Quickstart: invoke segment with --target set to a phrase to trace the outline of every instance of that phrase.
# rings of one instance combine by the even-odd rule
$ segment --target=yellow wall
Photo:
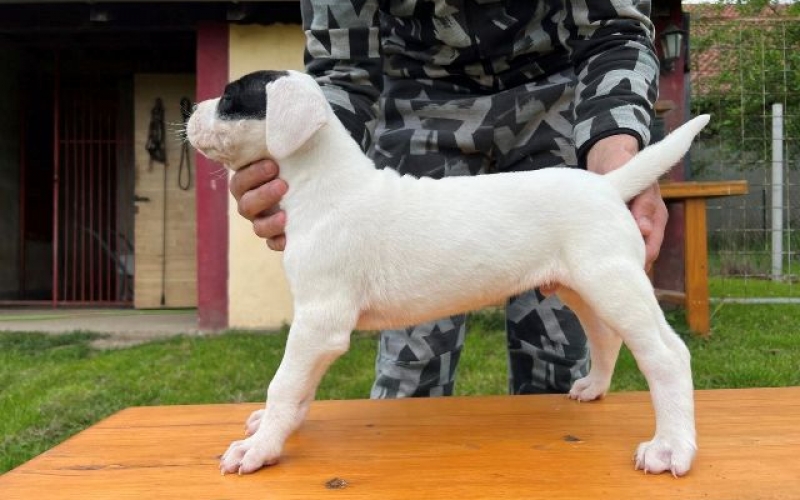
[[[195,76],[182,74],[138,74],[134,78],[135,128],[134,146],[135,168],[135,194],[150,201],[136,203],[134,303],[136,308],[161,307],[162,285],[162,261],[166,258],[165,303],[166,307],[195,307],[197,302],[196,243],[196,216],[194,178],[189,190],[184,191],[177,186],[182,141],[177,131],[181,122],[180,101],[183,96],[193,99],[195,95]],[[162,99],[165,112],[165,130],[167,165],[150,162],[146,146],[152,109],[158,96]],[[164,173],[165,167],[167,172],[166,193],[167,212],[166,219],[166,256],[162,250],[163,239]],[[192,176],[194,173],[194,152],[189,151],[192,164]]]
[[[264,241],[253,234],[251,224],[238,214],[233,198],[230,196],[229,215],[230,228],[229,239],[229,326],[233,328],[277,328],[290,322],[292,315],[291,297],[284,276],[281,263],[281,254],[268,249]],[[303,69],[304,36],[300,25],[244,26],[230,25],[230,76],[232,80],[255,70],[274,69]]]

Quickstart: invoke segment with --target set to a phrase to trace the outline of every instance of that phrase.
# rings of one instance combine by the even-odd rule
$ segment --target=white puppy
[[[569,397],[583,401],[603,397],[609,386],[621,341],[630,348],[649,385],[656,416],[656,436],[636,449],[635,467],[651,473],[685,474],[690,468],[696,448],[690,356],[687,348],[666,322],[644,270],[645,254],[643,239],[625,204],[678,162],[709,118],[705,115],[692,120],[659,143],[644,150],[621,168],[603,176],[568,168],[435,180],[401,176],[391,170],[377,170],[337,119],[318,85],[306,74],[291,72],[256,72],[228,85],[222,97],[200,103],[188,123],[188,139],[202,154],[235,170],[263,158],[275,159],[289,188],[281,204],[287,215],[284,266],[293,296],[295,313],[282,362],[268,389],[268,405],[248,419],[251,437],[232,443],[220,462],[222,472],[249,473],[278,460],[286,439],[302,423],[320,380],[332,362],[347,350],[353,329],[397,328],[475,309],[544,284],[558,284],[558,296],[576,313],[587,334],[591,351],[591,372],[572,387]]]

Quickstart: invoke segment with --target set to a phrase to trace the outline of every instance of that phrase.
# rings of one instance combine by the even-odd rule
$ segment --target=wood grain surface
[[[647,475],[633,469],[632,454],[637,443],[651,437],[654,424],[648,393],[612,393],[603,401],[579,404],[559,395],[474,397],[370,401],[362,400],[315,402],[304,426],[289,441],[281,463],[248,476],[219,475],[217,459],[231,440],[242,438],[244,418],[261,405],[253,404],[132,408],[119,412],[0,478],[0,499],[138,499],[429,499],[570,498],[593,499],[800,499],[800,387],[790,388],[704,391],[696,392],[700,452],[692,471],[685,478]]]

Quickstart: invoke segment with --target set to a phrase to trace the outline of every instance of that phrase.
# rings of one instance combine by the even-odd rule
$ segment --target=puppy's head
[[[247,75],[227,85],[221,97],[199,103],[187,123],[187,137],[190,143],[205,156],[234,170],[265,158],[280,160],[300,149],[319,129],[327,123],[329,106],[320,88],[310,76],[294,71],[260,71]]]

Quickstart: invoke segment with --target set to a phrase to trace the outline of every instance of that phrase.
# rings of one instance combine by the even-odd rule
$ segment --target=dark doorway
[[[193,72],[195,55],[194,31],[184,29],[176,32],[162,31],[151,36],[132,37],[130,33],[62,33],[39,37],[27,34],[0,38],[6,57],[13,53],[13,63],[0,83],[16,95],[16,108],[0,117],[0,128],[12,138],[0,146],[0,191],[11,209],[0,227],[0,304],[131,305],[133,301],[133,221],[134,217],[133,78],[136,73]]]
[[[19,90],[20,99],[25,105],[19,116],[19,199],[17,257],[16,262],[6,261],[3,266],[16,266],[16,286],[6,285],[5,300],[26,302],[45,301],[74,304],[127,304],[133,300],[132,203],[133,184],[132,135],[132,77],[117,74],[87,73],[64,70],[58,52],[51,52],[49,64],[24,68],[19,74],[26,83]]]
[[[25,103],[24,112],[20,113],[19,167],[19,250],[17,262],[18,276],[16,295],[8,298],[26,301],[48,300],[52,299],[53,243],[53,174],[54,170],[53,141],[53,112],[54,92],[52,75],[45,71],[30,71],[25,68],[23,74],[24,86],[20,86],[20,101]]]
[[[129,200],[133,189],[130,93],[131,87],[129,80],[122,78],[101,78],[89,75],[62,76],[56,72],[56,99],[54,108],[56,128],[54,141],[56,176],[55,196],[58,208],[54,213],[53,236],[56,242],[54,284],[57,288],[55,301],[74,303],[130,303],[133,298],[132,204],[122,202]]]

